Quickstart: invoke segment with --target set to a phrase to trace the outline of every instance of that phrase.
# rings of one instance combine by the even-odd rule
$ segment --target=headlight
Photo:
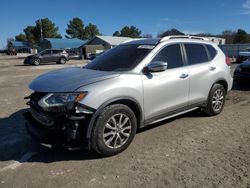
[[[48,109],[48,108],[55,107],[68,106],[66,105],[72,104],[81,100],[86,97],[87,93],[88,92],[83,92],[81,93],[50,93],[48,94],[38,101],[39,106],[43,108],[46,112]]]

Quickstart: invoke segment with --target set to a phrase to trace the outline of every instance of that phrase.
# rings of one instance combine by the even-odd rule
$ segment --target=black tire
[[[67,59],[63,57],[62,56],[59,60],[58,64],[65,64],[67,60]]]
[[[97,152],[103,156],[110,156],[115,155],[125,150],[131,143],[136,133],[137,127],[137,121],[136,117],[134,113],[128,106],[121,104],[116,104],[105,107],[101,113],[98,117],[92,130],[91,143],[92,148]],[[105,137],[104,135],[108,133],[106,132],[105,134],[106,126],[110,120],[112,122],[111,118],[124,114],[124,118],[130,119],[126,121],[127,127],[132,127],[129,131],[129,135],[125,138],[124,136],[124,141],[123,145],[121,142],[123,142],[121,137],[123,133],[120,133],[118,137],[117,133],[113,133],[113,138],[110,134],[110,137]],[[107,142],[105,142],[105,138],[111,139],[111,136],[113,139],[109,142],[110,146],[107,145]],[[121,145],[117,148],[115,148],[115,146],[118,140],[118,138],[120,139],[120,143]],[[115,138],[115,144],[111,143]],[[117,130],[113,130],[110,132],[114,132]],[[113,144],[114,148],[111,148],[112,146]],[[120,122],[122,125],[121,121]]]
[[[224,87],[220,84],[214,84],[210,91],[208,98],[207,106],[203,109],[204,113],[210,116],[214,116],[220,114],[224,106],[225,102],[226,92]],[[216,97],[217,96],[219,97]]]
[[[37,66],[40,65],[41,60],[39,58],[35,58],[37,59],[34,59],[33,64]]]

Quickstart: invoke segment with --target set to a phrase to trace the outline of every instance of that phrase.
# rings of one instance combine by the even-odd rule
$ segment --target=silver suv
[[[114,155],[126,149],[132,141],[138,129],[143,127],[199,108],[208,115],[217,115],[222,111],[227,93],[232,87],[232,79],[228,60],[218,46],[203,38],[188,36],[172,36],[159,39],[147,39],[135,40],[124,43],[100,55],[85,67],[81,68],[66,68],[50,72],[40,76],[31,82],[29,88],[34,91],[27,99],[30,106],[30,112],[25,113],[27,129],[29,133],[37,138],[43,143],[49,143],[53,146],[59,144],[71,148],[86,146],[93,149],[102,155],[107,156]]]

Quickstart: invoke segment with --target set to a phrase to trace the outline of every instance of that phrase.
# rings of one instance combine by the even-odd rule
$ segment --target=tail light
[[[226,64],[229,66],[231,63],[230,59],[227,55],[226,57]]]

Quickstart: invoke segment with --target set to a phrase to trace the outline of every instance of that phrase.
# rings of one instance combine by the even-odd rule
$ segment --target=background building
[[[77,49],[81,46],[87,42],[76,38],[74,39],[70,39],[54,38],[46,38],[40,43],[40,47],[43,49]]]
[[[130,40],[132,39],[128,37],[124,37],[106,36],[96,36],[90,40],[83,45],[82,47],[82,51],[85,58],[87,59],[89,58],[91,54],[97,54],[109,49],[110,49],[126,41]]]
[[[26,41],[11,41],[11,42],[12,47],[17,51],[15,52],[21,53],[25,53],[23,52],[28,53],[30,52],[30,47],[28,42]]]
[[[207,38],[211,41],[217,44],[218,45],[224,45],[226,43],[226,39],[225,38],[213,37],[204,37]]]

